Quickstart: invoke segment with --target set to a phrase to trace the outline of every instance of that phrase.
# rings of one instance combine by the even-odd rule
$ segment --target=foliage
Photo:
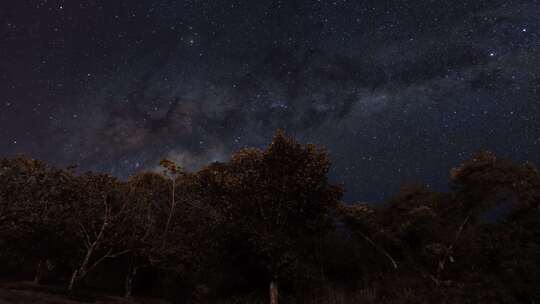
[[[31,277],[38,283],[44,278],[61,282],[71,289],[88,285],[103,287],[125,274],[123,285],[126,296],[136,293],[158,294],[180,302],[235,303],[267,303],[270,292],[271,302],[300,303],[533,303],[540,301],[540,262],[540,173],[530,164],[517,164],[488,152],[479,153],[452,170],[450,176],[452,191],[439,192],[423,185],[404,185],[399,193],[380,204],[344,204],[339,201],[344,190],[328,181],[330,162],[327,152],[312,145],[302,145],[278,131],[267,149],[243,149],[233,154],[230,161],[211,164],[195,172],[187,172],[170,160],[161,161],[164,172],[140,172],[124,182],[106,174],[87,173],[77,174],[71,169],[58,169],[39,161],[21,157],[0,160],[0,266],[0,275]],[[101,282],[107,276],[111,281]]]

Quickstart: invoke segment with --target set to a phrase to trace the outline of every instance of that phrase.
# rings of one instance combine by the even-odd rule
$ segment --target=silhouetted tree
[[[475,277],[484,279],[484,288],[498,284],[500,289],[507,290],[511,296],[525,302],[534,302],[540,300],[540,294],[534,286],[540,279],[540,220],[539,206],[540,202],[540,174],[532,164],[517,164],[508,159],[500,158],[489,152],[481,152],[451,171],[452,182],[457,191],[457,203],[462,206],[463,212],[470,214],[471,220],[468,244],[470,249],[463,253],[463,258],[472,261],[478,270]]]
[[[532,164],[518,164],[488,152],[479,153],[452,170],[450,176],[452,191],[438,192],[425,185],[404,185],[396,195],[379,204],[340,204],[342,188],[329,183],[327,176],[330,165],[326,152],[311,145],[301,145],[279,130],[266,150],[244,149],[233,154],[230,161],[211,164],[193,173],[183,171],[173,161],[162,160],[163,173],[141,172],[122,182],[107,174],[86,173],[79,176],[71,169],[58,169],[39,161],[22,157],[0,160],[0,261],[4,275],[8,267],[26,275],[35,270],[34,281],[39,283],[44,276],[68,279],[70,291],[85,279],[90,283],[90,273],[99,266],[107,274],[113,274],[119,268],[103,261],[115,258],[127,272],[124,282],[126,297],[131,296],[135,280],[147,281],[149,274],[175,283],[166,290],[179,295],[182,301],[217,302],[227,295],[244,295],[259,287],[268,289],[270,304],[294,295],[297,301],[326,303],[335,293],[334,286],[356,289],[353,302],[410,303],[535,303],[540,301],[540,201],[540,174]],[[56,266],[58,271],[46,273]],[[66,268],[70,270],[71,277],[64,272]]]
[[[131,251],[127,255],[129,259],[129,267],[125,282],[125,296],[130,297],[132,293],[133,283],[139,271],[143,268],[151,267],[157,263],[159,252],[163,243],[164,233],[164,223],[169,213],[169,182],[163,175],[150,172],[144,172],[135,175],[130,178],[126,186],[124,199],[127,200],[126,212],[127,216],[126,220],[123,226],[119,227],[118,242],[122,244]]]
[[[226,216],[232,223],[233,233],[243,241],[242,247],[255,256],[257,263],[262,266],[269,283],[270,303],[275,304],[278,300],[278,282],[286,277],[305,258],[302,254],[310,251],[302,246],[306,240],[323,233],[333,228],[333,216],[342,192],[340,187],[332,185],[328,182],[327,175],[330,164],[327,153],[311,145],[303,146],[286,136],[282,131],[278,131],[269,147],[264,151],[253,149],[242,150],[234,154],[222,179],[226,186],[224,195],[230,197],[219,203],[225,204]]]
[[[35,260],[37,264],[34,282],[39,283],[47,271],[53,267],[55,262],[63,260],[70,250],[68,243],[69,236],[67,226],[67,212],[74,200],[74,177],[69,171],[52,168],[40,161],[20,157],[9,160],[5,159],[0,162],[1,172],[0,197],[2,212],[0,225],[2,237],[6,243],[5,247],[15,251],[18,255]]]
[[[130,268],[125,282],[126,290],[126,296],[130,296],[135,275],[142,268],[149,267],[180,276],[193,275],[199,272],[211,246],[212,239],[209,230],[215,222],[209,219],[210,211],[206,208],[196,190],[196,179],[194,175],[182,171],[171,161],[167,167],[168,177],[155,173],[143,173],[130,178],[127,191],[128,213],[127,225],[121,226],[120,242],[125,242],[125,246],[129,248]]]
[[[171,183],[170,200],[170,204],[164,232],[163,243],[164,247],[166,242],[170,224],[173,218],[177,202],[176,195],[176,189],[177,179],[184,174],[184,170],[173,161],[166,159],[162,159],[160,163],[164,170],[163,174],[170,179]]]
[[[97,266],[106,259],[118,257],[131,251],[116,242],[114,236],[120,227],[126,224],[127,214],[127,202],[121,198],[120,191],[121,183],[115,178],[105,174],[96,174],[86,173],[79,177],[79,184],[80,196],[78,202],[71,207],[70,214],[71,230],[75,236],[73,245],[77,252],[72,261],[73,272],[67,289],[71,290]]]

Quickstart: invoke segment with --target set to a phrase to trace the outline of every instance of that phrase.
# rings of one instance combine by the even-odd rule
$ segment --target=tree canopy
[[[272,303],[356,303],[360,302],[397,303],[534,303],[539,301],[540,263],[540,175],[531,163],[518,164],[489,152],[481,152],[454,168],[448,176],[452,191],[441,192],[422,184],[404,185],[396,195],[378,204],[367,203],[345,204],[341,200],[344,189],[329,180],[330,158],[325,150],[310,144],[300,144],[279,129],[266,149],[245,148],[234,153],[228,161],[210,164],[194,172],[188,172],[171,160],[162,160],[162,172],[140,172],[123,181],[107,174],[56,168],[39,161],[23,157],[0,159],[0,266],[0,275],[6,277],[30,277],[37,283],[59,282],[69,289],[110,285],[124,292],[127,297],[143,293],[155,294],[183,302],[203,303],[224,300],[252,303],[259,299]]]

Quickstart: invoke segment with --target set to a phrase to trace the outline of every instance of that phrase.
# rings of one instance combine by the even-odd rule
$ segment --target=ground
[[[168,302],[163,301],[138,298],[129,300],[119,297],[98,294],[87,292],[78,292],[71,295],[67,293],[64,289],[55,287],[38,285],[28,282],[0,282],[0,304],[79,304],[83,303],[104,304],[125,304],[129,303],[146,304],[167,304]]]

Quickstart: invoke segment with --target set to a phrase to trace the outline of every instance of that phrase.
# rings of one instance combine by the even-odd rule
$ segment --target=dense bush
[[[167,298],[180,303],[263,303],[280,301],[286,303],[532,303],[540,301],[540,180],[540,175],[531,164],[520,165],[486,152],[476,155],[453,170],[450,175],[453,191],[440,194],[423,185],[405,185],[396,196],[379,205],[340,203],[342,188],[328,182],[327,175],[330,165],[327,154],[311,145],[302,145],[287,137],[280,130],[266,150],[248,149],[235,153],[229,162],[211,164],[196,172],[186,172],[169,160],[162,161],[163,173],[141,172],[123,182],[107,174],[76,173],[74,169],[57,169],[38,161],[21,157],[0,160],[0,275],[11,280],[32,279],[37,283],[63,284],[69,291],[82,287],[126,294],[128,298],[132,293]]]

